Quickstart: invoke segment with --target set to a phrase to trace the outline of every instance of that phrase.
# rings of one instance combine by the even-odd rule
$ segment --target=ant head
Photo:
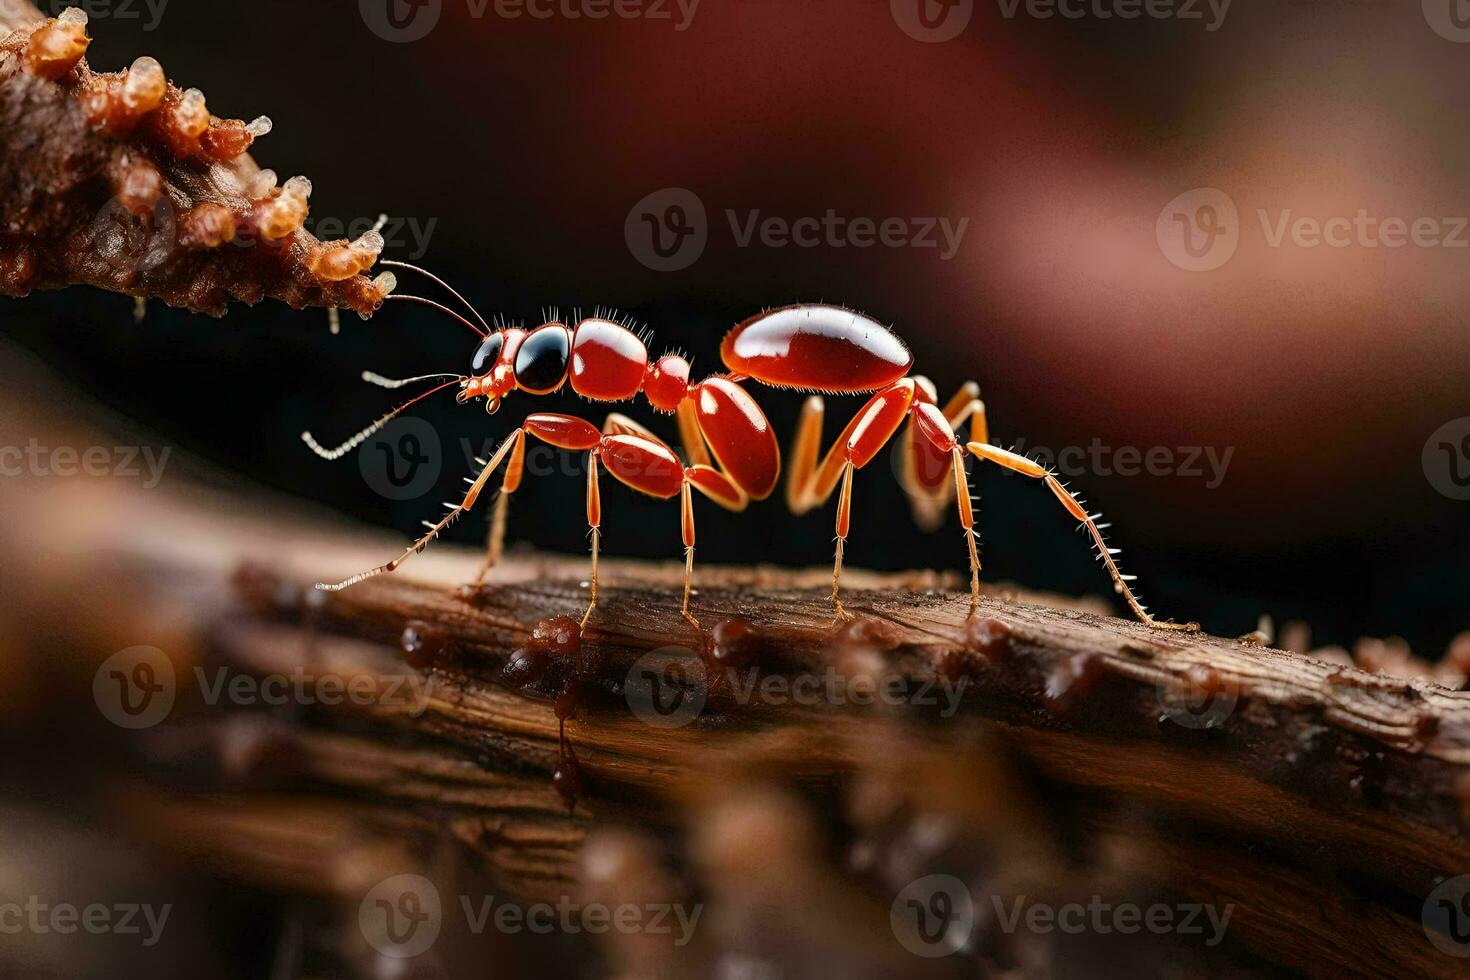
[[[525,335],[524,331],[512,327],[491,332],[478,346],[472,358],[470,378],[465,382],[460,395],[461,402],[478,397],[486,398],[486,412],[492,414],[498,410],[501,399],[515,389],[514,364],[516,355]]]

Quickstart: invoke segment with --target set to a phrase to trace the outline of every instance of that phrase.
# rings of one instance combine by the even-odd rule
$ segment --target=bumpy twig
[[[278,187],[275,173],[260,168],[246,151],[271,129],[266,116],[249,123],[211,116],[202,92],[173,85],[156,59],[144,56],[121,72],[94,73],[83,56],[89,43],[85,14],[74,8],[48,20],[21,0],[0,4],[0,28],[15,28],[0,44],[0,295],[23,296],[34,290],[85,284],[142,298],[159,298],[173,306],[221,315],[231,299],[252,303],[271,297],[295,306],[346,307],[368,317],[395,286],[390,272],[371,280],[360,274],[374,263],[383,246],[381,236],[371,231],[355,241],[321,242],[303,228],[312,184],[298,176]]]

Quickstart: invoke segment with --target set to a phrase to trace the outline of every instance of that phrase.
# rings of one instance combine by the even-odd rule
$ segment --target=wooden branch
[[[111,651],[143,643],[163,648],[174,663],[178,694],[168,722],[124,740],[109,726],[96,738],[100,758],[123,741],[135,754],[128,767],[105,766],[117,812],[136,836],[229,880],[338,905],[350,923],[367,888],[404,870],[430,875],[447,895],[472,891],[466,876],[487,870],[495,891],[530,901],[605,900],[617,895],[702,896],[709,924],[692,946],[645,948],[620,935],[598,941],[608,969],[638,976],[698,974],[725,955],[769,955],[793,976],[814,972],[799,951],[822,950],[827,968],[852,955],[884,975],[954,969],[957,960],[918,961],[892,939],[887,910],[898,892],[925,873],[955,874],[976,893],[1057,904],[1090,898],[1234,903],[1225,943],[1210,948],[1181,935],[1123,950],[1130,964],[1192,962],[1191,972],[1370,971],[1384,975],[1450,975],[1459,964],[1429,944],[1418,917],[1436,883],[1470,869],[1465,810],[1470,694],[1220,637],[1159,632],[1051,597],[986,595],[976,626],[947,575],[853,573],[848,605],[860,619],[836,628],[825,591],[829,571],[700,566],[694,608],[708,633],[727,618],[748,620],[756,638],[732,672],[710,668],[709,643],[679,617],[678,564],[607,561],[602,599],[582,643],[588,694],[567,732],[582,767],[582,793],[571,811],[550,784],[560,756],[554,687],[509,685],[502,667],[543,618],[582,613],[585,559],[515,555],[494,571],[485,589],[463,592],[479,564],[477,551],[439,543],[399,572],[329,595],[309,584],[377,563],[396,541],[172,480],[173,490],[127,491],[120,481],[0,481],[7,582],[24,581],[14,621],[40,624],[34,663],[9,664],[8,717],[44,717],[55,705],[27,700],[26,680],[70,665],[83,691]],[[961,966],[989,971],[1038,956],[1054,965],[1089,956],[1057,935],[1009,934],[987,919]],[[96,437],[60,431],[20,380],[5,417],[59,445]],[[204,694],[222,669],[225,677],[293,680],[286,702]],[[682,727],[654,727],[630,678],[656,678],[663,701],[700,705]],[[878,688],[898,692],[892,703],[857,704],[855,695]],[[406,655],[401,640],[413,625],[421,644]]]
[[[369,680],[381,697],[299,713],[181,703],[174,723],[145,735],[147,767],[191,791],[122,790],[138,827],[194,860],[278,889],[331,892],[369,834],[391,853],[414,853],[431,841],[453,840],[481,858],[513,893],[546,901],[582,886],[582,851],[604,826],[637,825],[668,842],[684,836],[756,784],[796,787],[832,814],[851,809],[852,781],[897,780],[902,814],[945,812],[978,835],[1056,836],[1051,820],[1019,832],[977,798],[1004,758],[1062,799],[1093,848],[1121,831],[1148,854],[1127,864],[1128,877],[1201,901],[1237,902],[1232,938],[1268,961],[1301,969],[1371,963],[1386,973],[1444,974],[1453,964],[1424,940],[1416,912],[1436,881],[1470,866],[1462,806],[1470,696],[1223,638],[1155,632],[1126,620],[987,597],[980,612],[986,630],[966,629],[964,596],[934,589],[933,575],[866,576],[850,597],[859,626],[835,630],[822,586],[828,572],[703,568],[695,610],[708,627],[735,615],[757,626],[757,658],[708,692],[697,639],[678,615],[677,567],[613,562],[583,651],[600,666],[584,712],[569,728],[586,780],[573,813],[549,785],[559,746],[551,690],[515,691],[501,681],[501,667],[539,620],[583,609],[582,560],[515,557],[470,597],[455,589],[479,561],[473,553],[439,546],[408,572],[328,595],[308,586],[392,550],[272,518],[243,517],[237,504],[142,496],[100,507],[74,499],[33,501],[53,522],[59,507],[93,548],[117,557],[105,574],[134,579],[133,617],[195,616],[204,641],[180,662],[256,677],[285,676]],[[807,705],[744,695],[751,683],[827,677],[844,694],[863,679],[964,689],[953,718],[937,703],[870,708],[823,697]],[[686,727],[652,728],[628,710],[627,677],[637,658],[656,650],[677,667],[666,695],[708,700]],[[411,622],[437,631],[443,649],[427,672],[406,667],[398,642]],[[1173,698],[1212,690],[1233,708],[1191,717]],[[1038,789],[1013,787],[1002,810],[1031,811]],[[346,850],[298,827],[353,828]],[[386,696],[405,677],[421,685],[421,697]]]

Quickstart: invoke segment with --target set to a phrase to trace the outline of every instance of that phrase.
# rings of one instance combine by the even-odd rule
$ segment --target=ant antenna
[[[395,293],[385,296],[384,300],[408,301],[433,308],[452,317],[483,338],[488,336],[487,331],[476,325],[458,313],[438,302],[422,297]]]
[[[484,327],[488,331],[490,327],[478,310],[457,291],[436,275],[422,268],[403,262],[392,260],[380,260],[380,265],[400,268],[420,274],[436,283],[447,291],[462,303]]]
[[[309,431],[301,432],[301,438],[319,457],[334,461],[349,452],[405,410],[428,396],[466,379],[457,375],[453,380],[445,382],[419,395],[389,412],[338,446],[332,449],[326,449],[319,444]]]
[[[441,378],[453,378],[457,380],[465,380],[465,376],[449,373],[431,374],[401,379],[391,379],[370,371],[364,371],[361,376],[362,380],[384,388],[395,389],[420,381]]]

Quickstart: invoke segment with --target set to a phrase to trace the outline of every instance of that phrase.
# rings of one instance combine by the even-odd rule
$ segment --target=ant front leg
[[[604,447],[604,436],[591,423],[577,417],[553,413],[536,413],[527,417],[522,426],[507,443],[497,455],[496,460],[509,451],[512,460],[502,487],[502,500],[518,487],[523,470],[525,436],[529,435],[560,449],[588,452],[588,471],[586,501],[586,514],[591,536],[591,574],[589,582],[589,605],[580,623],[585,626],[597,604],[600,539],[601,503],[598,481],[598,466]],[[495,530],[492,526],[491,546],[493,559],[497,553]],[[494,561],[487,561],[487,569]]]
[[[1009,470],[1043,481],[1069,513],[1086,527],[1113,582],[1115,592],[1124,597],[1130,608],[1141,622],[1155,628],[1177,630],[1198,630],[1198,623],[1179,624],[1155,620],[1149,614],[1128,585],[1135,577],[1121,573],[1114,559],[1118,549],[1109,548],[1102,534],[1102,525],[1098,525],[1095,519],[1102,515],[1089,515],[1080,501],[1045,468],[1026,457],[983,442],[970,441],[965,448],[979,459],[995,463]]]
[[[523,429],[517,429],[506,439],[471,485],[460,503],[452,507],[446,516],[435,524],[428,524],[429,530],[398,557],[385,564],[353,576],[335,584],[317,583],[316,588],[325,591],[339,591],[372,577],[394,571],[410,558],[424,550],[430,542],[461,514],[471,509],[494,471],[524,436]]]
[[[480,587],[490,569],[498,563],[503,551],[510,498],[520,485],[524,470],[524,431],[519,429],[512,435],[515,440],[499,493],[496,499],[488,537],[486,558],[473,585]]]

